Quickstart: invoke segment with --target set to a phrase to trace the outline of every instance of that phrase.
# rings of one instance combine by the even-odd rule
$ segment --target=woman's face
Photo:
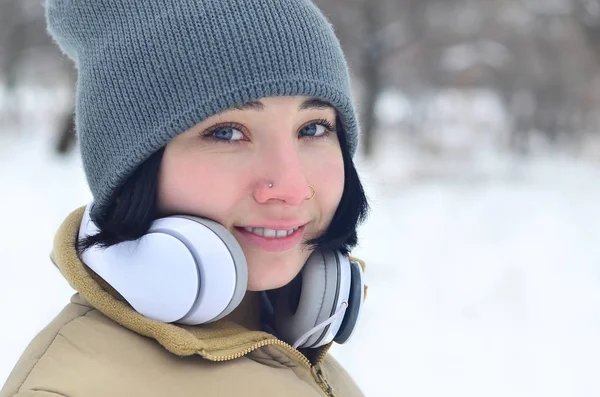
[[[319,236],[328,228],[341,198],[344,186],[343,160],[335,126],[336,111],[326,103],[307,97],[269,97],[214,115],[173,139],[167,145],[162,162],[159,180],[159,210],[161,215],[186,214],[209,218],[225,226],[235,237],[242,247],[248,266],[248,290],[257,291],[278,288],[288,283],[296,276],[311,253],[301,242]],[[293,234],[286,234],[297,227]]]

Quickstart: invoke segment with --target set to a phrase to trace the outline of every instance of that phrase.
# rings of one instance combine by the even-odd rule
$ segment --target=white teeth
[[[279,238],[283,237],[287,237],[288,234],[287,231],[283,230],[278,230],[275,237]]]
[[[265,229],[263,228],[253,228],[252,233],[260,236],[264,236],[264,233]]]
[[[260,228],[244,227],[245,230],[254,234],[268,238],[281,238],[286,237],[290,235],[296,231],[298,227],[288,230],[277,230],[265,228]]]
[[[277,233],[277,231],[272,229],[266,229],[265,227],[264,231],[263,236],[268,238],[272,238],[276,237]]]

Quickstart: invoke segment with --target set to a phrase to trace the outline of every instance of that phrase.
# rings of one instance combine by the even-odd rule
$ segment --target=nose
[[[258,178],[254,194],[256,201],[260,203],[279,202],[292,206],[296,206],[300,204],[311,196],[312,192],[308,184],[305,166],[296,148],[292,145],[286,147],[281,146],[262,152],[259,160],[262,178]]]

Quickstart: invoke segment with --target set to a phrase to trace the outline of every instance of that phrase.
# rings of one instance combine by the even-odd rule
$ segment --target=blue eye
[[[326,136],[330,133],[336,129],[326,120],[319,120],[319,121],[309,124],[305,126],[300,130],[300,134],[306,137],[311,138],[322,138]]]
[[[227,127],[229,128],[224,128],[217,130],[213,132],[213,136],[216,138],[224,140],[235,140],[234,138],[238,138],[243,137],[243,134],[239,131],[233,128]]]
[[[244,134],[235,126],[224,125],[214,128],[203,135],[207,138],[218,142],[229,143],[240,141],[244,138]]]

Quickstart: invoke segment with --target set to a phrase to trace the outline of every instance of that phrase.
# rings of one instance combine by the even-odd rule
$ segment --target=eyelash
[[[222,123],[209,128],[206,132],[202,134],[203,138],[216,142],[221,143],[230,144],[234,144],[243,142],[243,140],[225,140],[219,139],[212,135],[215,132],[220,130],[224,128],[233,128],[243,133],[244,128],[241,124],[230,122],[225,122],[227,123]],[[303,137],[311,140],[315,140],[322,139],[328,137],[332,133],[336,132],[336,127],[330,122],[326,119],[318,119],[309,122],[303,125],[300,130],[310,125],[314,124],[318,124],[324,126],[326,131],[322,135],[318,136],[307,136]]]
[[[336,127],[330,122],[326,119],[318,119],[303,125],[301,129],[309,125],[314,124],[319,124],[325,127],[326,132],[325,130],[324,134],[316,137],[310,136],[305,137],[305,138],[314,139],[319,139],[327,137],[329,134],[337,132],[336,131]]]

